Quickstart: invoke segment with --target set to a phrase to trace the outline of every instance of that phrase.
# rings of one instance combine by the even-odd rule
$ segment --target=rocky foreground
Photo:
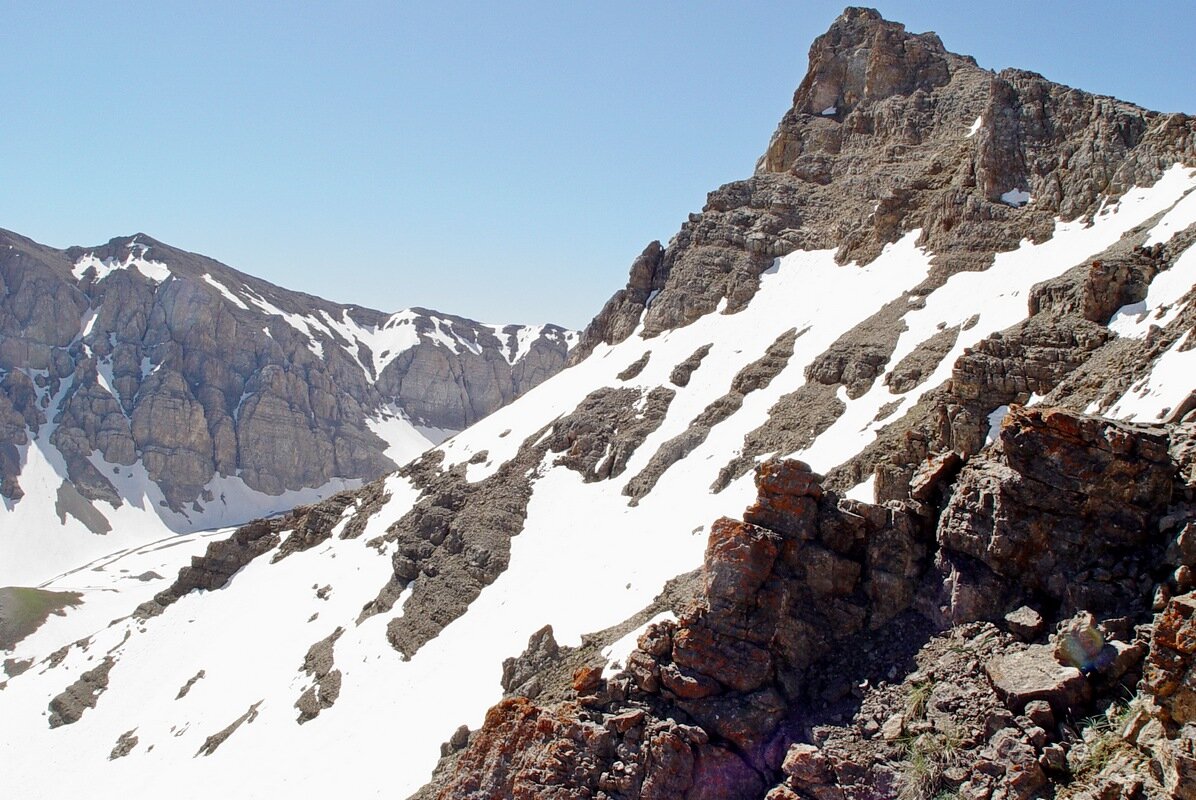
[[[801,461],[768,461],[757,471],[758,498],[740,520],[720,519],[710,531],[699,593],[670,620],[647,626],[621,673],[604,680],[600,663],[576,670],[565,702],[547,705],[514,695],[491,710],[483,727],[445,747],[449,756],[423,796],[442,798],[745,798],[839,800],[854,798],[1196,797],[1196,589],[1195,423],[1139,427],[1047,408],[1016,408],[1005,418],[997,443],[966,463],[953,458],[924,464],[909,499],[874,505],[837,496]]]

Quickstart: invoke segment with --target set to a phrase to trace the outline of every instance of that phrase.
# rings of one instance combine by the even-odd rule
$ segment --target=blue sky
[[[90,245],[139,230],[288,287],[389,311],[418,304],[493,322],[558,322],[579,328],[624,281],[631,261],[649,240],[668,238],[719,184],[748,176],[805,71],[809,44],[844,8],[841,2],[450,2],[212,3],[4,3],[0,42],[0,148],[4,161],[0,225],[55,246]],[[974,55],[983,67],[1020,66],[1058,81],[1165,111],[1196,112],[1196,2],[972,2],[877,2],[882,13],[915,31],[936,30],[950,50]]]

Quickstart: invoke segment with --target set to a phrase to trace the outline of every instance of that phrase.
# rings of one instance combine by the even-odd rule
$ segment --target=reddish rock
[[[754,753],[760,751],[764,742],[769,740],[784,716],[787,706],[782,696],[770,687],[747,695],[731,694],[720,695],[693,701],[678,701],[677,705],[691,716],[700,726],[734,744],[743,753]]]
[[[1196,722],[1196,678],[1193,674],[1196,663],[1196,592],[1170,599],[1163,611],[1156,619],[1150,650],[1143,673],[1143,688],[1152,694],[1176,723]]]
[[[758,797],[766,787],[760,774],[729,749],[712,745],[698,750],[694,771],[694,786],[686,796],[686,800],[726,800],[730,798]]]
[[[960,474],[936,532],[948,561],[957,553],[978,561],[998,578],[987,604],[982,603],[970,611],[994,619],[1005,611],[1004,595],[1030,594],[1058,601],[1066,613],[1080,609],[1117,611],[1138,603],[1137,584],[1085,578],[1116,563],[1134,568],[1155,529],[1155,522],[1170,505],[1175,468],[1169,458],[1167,436],[1159,430],[1048,408],[1013,407],[1005,418],[999,433],[1000,448],[973,458]],[[962,609],[951,609],[951,619],[966,622]],[[960,591],[960,599],[968,600],[968,592]],[[981,582],[986,576],[974,570]]]
[[[595,690],[601,685],[602,679],[602,668],[592,665],[585,665],[575,671],[572,680],[572,687],[577,694],[584,694],[589,693]]]
[[[1022,606],[1017,609],[1006,614],[1004,618],[1010,632],[1024,641],[1032,641],[1038,638],[1045,630],[1045,622],[1039,612],[1027,606]]]
[[[812,538],[814,533],[813,521],[816,516],[816,502],[822,495],[822,490],[817,477],[806,463],[795,460],[771,460],[760,465],[756,473],[757,501],[743,513],[745,521],[788,535],[800,538]]]
[[[659,662],[641,650],[635,650],[629,656],[625,671],[642,691],[653,694],[659,691],[661,674]]]
[[[793,788],[818,800],[843,800],[843,791],[836,784],[836,777],[830,761],[816,746],[808,744],[794,744],[789,750],[782,765],[782,770],[787,777],[786,783]]]
[[[699,623],[679,630],[673,637],[673,661],[681,666],[716,679],[720,683],[735,691],[748,692],[760,687],[770,677],[772,665],[771,657],[767,649],[749,642],[718,634],[705,625]]]
[[[660,657],[670,652],[672,647],[672,635],[676,628],[676,622],[672,620],[663,620],[649,626],[637,641],[638,649],[653,657]]]
[[[713,523],[704,558],[705,592],[707,601],[713,609],[752,605],[752,600],[771,573],[779,552],[779,540],[775,533],[758,526],[724,518]]]
[[[580,787],[595,787],[600,776],[600,759],[613,751],[612,735],[604,728],[581,723],[569,713],[569,706],[555,711],[539,707],[525,698],[515,697],[500,702],[488,712],[482,728],[471,737],[449,778],[437,796],[441,800],[462,800],[466,798],[501,797],[523,800],[564,800],[578,797]]]
[[[671,692],[678,698],[690,700],[705,698],[719,693],[723,690],[718,681],[701,673],[690,670],[675,664],[667,664],[659,668],[659,678],[665,689]]]
[[[1196,800],[1196,730],[1186,725],[1177,738],[1160,742],[1155,753],[1155,760],[1162,774],[1163,785],[1168,797],[1177,800]]]
[[[640,796],[641,800],[670,800],[682,796],[693,784],[694,756],[689,742],[675,723],[666,722],[651,731],[645,738],[643,762],[645,766],[645,773]]]
[[[932,500],[938,490],[957,475],[963,464],[963,458],[957,453],[953,451],[947,451],[931,458],[922,463],[914,473],[910,483],[910,495],[913,499],[925,502]]]
[[[643,724],[647,715],[642,709],[632,709],[632,710],[610,717],[606,722],[612,729],[621,734],[625,733],[631,729],[639,726]]]

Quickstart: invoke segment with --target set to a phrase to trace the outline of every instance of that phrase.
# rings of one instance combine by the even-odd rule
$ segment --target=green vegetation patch
[[[64,608],[78,606],[82,601],[82,595],[77,592],[57,592],[27,587],[0,587],[0,650],[9,650],[40,627],[52,613],[61,615]]]

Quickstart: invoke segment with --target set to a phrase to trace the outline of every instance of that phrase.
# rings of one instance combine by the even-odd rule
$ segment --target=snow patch
[[[844,495],[848,498],[871,504],[876,502],[875,495],[875,472],[865,480],[848,490]]]
[[[396,465],[400,466],[409,462],[434,446],[439,444],[457,431],[415,425],[402,409],[394,405],[388,405],[375,416],[366,419],[366,426],[387,444],[384,454]]]
[[[1016,187],[1002,194],[1000,198],[1003,203],[1015,207],[1019,207],[1027,204],[1031,202],[1032,198],[1029,192],[1021,190]]]
[[[1117,419],[1150,423],[1161,421],[1177,409],[1194,391],[1193,377],[1196,373],[1196,348],[1184,350],[1194,331],[1190,330],[1156,359],[1149,374],[1129,388],[1113,405],[1106,416]]]
[[[676,622],[678,617],[671,611],[665,611],[656,615],[642,625],[629,632],[601,650],[601,654],[606,661],[602,674],[603,679],[608,680],[626,668],[629,655],[636,648],[639,637],[651,626],[666,620]]]
[[[71,271],[76,280],[82,280],[89,270],[94,270],[97,284],[114,272],[121,270],[134,269],[144,277],[155,283],[162,283],[171,276],[170,270],[164,263],[147,259],[143,255],[148,248],[143,248],[136,255],[131,251],[123,261],[112,257],[101,260],[92,253],[88,253],[77,260]]]
[[[1161,272],[1152,280],[1144,300],[1121,307],[1109,321],[1108,327],[1120,336],[1139,339],[1144,338],[1152,326],[1165,327],[1175,320],[1188,305],[1182,299],[1196,287],[1196,247],[1188,247],[1172,264],[1170,268]],[[1172,210],[1179,211],[1181,205],[1196,197],[1196,193],[1191,193]],[[1170,214],[1156,227],[1156,231],[1168,222]]]
[[[201,278],[210,285],[217,289],[227,300],[243,310],[248,310],[248,306],[238,297],[226,287],[215,279],[208,273],[204,273]]]
[[[987,443],[992,443],[997,440],[1002,422],[1009,413],[1009,405],[1001,405],[987,415],[989,427],[986,437]]]

